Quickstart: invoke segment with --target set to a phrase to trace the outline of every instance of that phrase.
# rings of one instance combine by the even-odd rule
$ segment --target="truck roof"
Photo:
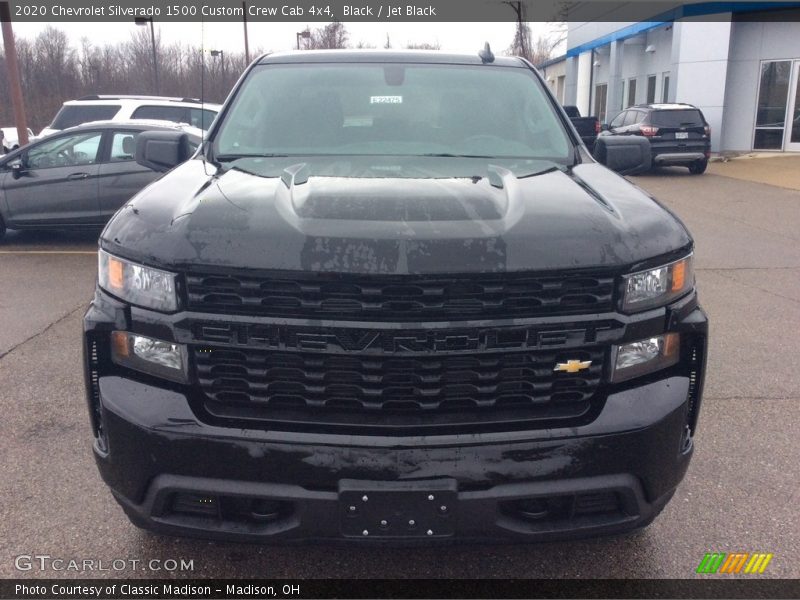
[[[479,47],[474,54],[463,54],[424,50],[384,50],[362,49],[334,50],[307,50],[270,53],[262,55],[258,60],[258,64],[313,63],[364,63],[409,62],[427,64],[451,64],[480,65],[484,64],[478,54]],[[494,61],[485,66],[526,67],[525,61],[519,57],[513,57],[495,56]]]

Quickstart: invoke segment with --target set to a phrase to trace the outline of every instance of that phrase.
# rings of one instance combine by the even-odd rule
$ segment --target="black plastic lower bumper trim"
[[[614,475],[566,480],[501,484],[485,490],[456,492],[454,481],[445,479],[413,482],[421,494],[419,503],[436,494],[434,511],[445,505],[449,514],[439,519],[430,518],[426,521],[417,513],[404,514],[402,523],[397,523],[398,515],[385,492],[382,499],[374,490],[383,482],[359,482],[364,491],[351,482],[347,491],[360,493],[356,499],[342,491],[314,491],[291,485],[196,478],[162,475],[154,480],[143,503],[136,505],[120,495],[114,495],[136,526],[166,534],[245,542],[299,542],[319,540],[366,543],[405,544],[451,541],[491,540],[546,541],[623,533],[646,526],[662,509],[675,491],[671,490],[647,503],[640,483],[632,475]],[[195,516],[169,512],[169,499],[179,491],[212,496],[234,496],[280,500],[293,507],[292,511],[269,522],[224,520],[217,517]],[[521,514],[511,514],[502,507],[515,500],[561,498],[598,493],[613,494],[621,500],[616,510],[552,520],[545,519],[532,520]],[[342,512],[369,502],[359,500],[369,495],[370,502],[380,503],[380,507],[356,529],[348,528],[347,518]],[[393,535],[390,530],[415,528],[419,535]],[[382,531],[382,522],[386,524],[387,531]]]

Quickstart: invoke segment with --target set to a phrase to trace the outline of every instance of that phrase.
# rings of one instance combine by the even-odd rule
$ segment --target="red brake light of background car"
[[[650,137],[657,135],[659,128],[654,126],[646,125],[641,125],[640,128],[641,133],[645,136]]]

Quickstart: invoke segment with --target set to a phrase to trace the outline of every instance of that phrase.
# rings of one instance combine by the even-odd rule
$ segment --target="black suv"
[[[652,163],[656,166],[686,166],[692,174],[702,174],[706,170],[710,153],[710,127],[699,109],[689,104],[677,103],[675,104],[650,104],[633,106],[621,112],[610,122],[606,131],[601,132],[601,136],[617,136],[634,135],[647,137],[652,149]]]
[[[522,58],[331,50],[262,56],[244,73],[202,145],[190,160],[184,134],[144,133],[137,139],[137,161],[174,169],[137,195],[113,217],[100,238],[98,287],[84,322],[86,381],[97,465],[107,484],[134,524],[161,532],[253,541],[318,538],[379,541],[509,538],[538,540],[626,531],[647,525],[665,506],[689,467],[704,378],[708,323],[695,293],[692,239],[682,223],[651,197],[592,159],[536,70]],[[627,169],[650,163],[645,139],[625,138],[599,142],[609,163]]]

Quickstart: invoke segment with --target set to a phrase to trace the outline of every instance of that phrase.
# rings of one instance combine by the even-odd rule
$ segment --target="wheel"
[[[6,227],[1,217],[0,219],[0,239],[1,241],[6,232]]]
[[[695,175],[704,173],[706,171],[708,164],[708,159],[697,161],[693,163],[688,166],[690,173]]]

